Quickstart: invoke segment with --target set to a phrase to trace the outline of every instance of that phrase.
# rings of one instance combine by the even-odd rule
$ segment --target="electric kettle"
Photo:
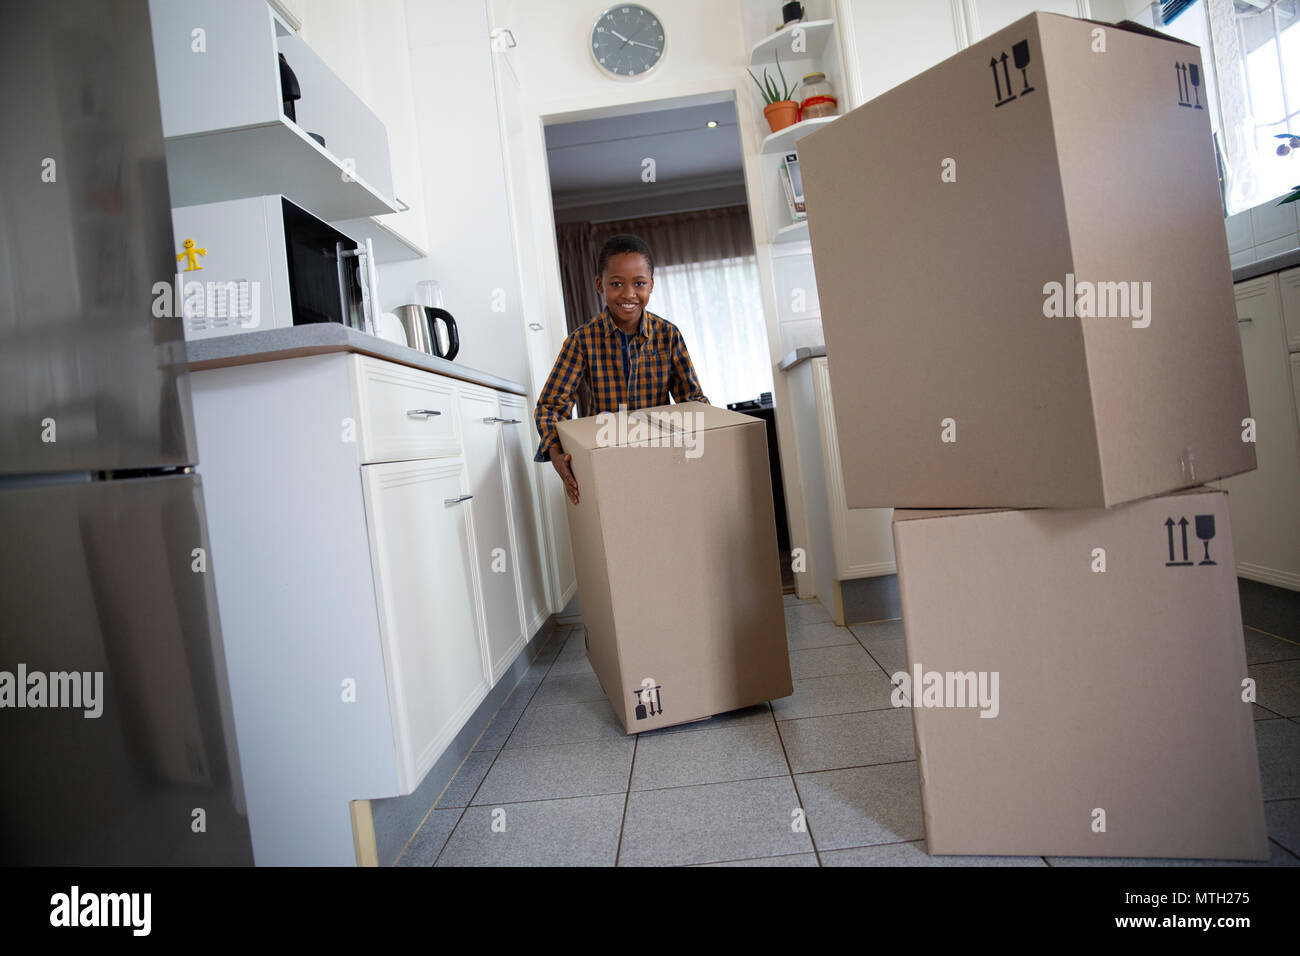
[[[438,307],[408,304],[396,307],[395,312],[403,327],[409,347],[449,360],[454,359],[459,350],[458,332],[454,318],[447,310]],[[445,322],[447,345],[444,353],[438,327],[439,320]]]

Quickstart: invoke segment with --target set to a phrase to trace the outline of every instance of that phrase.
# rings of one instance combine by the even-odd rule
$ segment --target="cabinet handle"
[[[494,416],[483,418],[484,423],[489,424],[499,423],[502,424],[518,424],[522,421],[518,419],[507,419]]]
[[[411,209],[410,205],[404,202],[400,197],[394,196],[394,201],[398,206],[400,211],[405,212]]]
[[[528,323],[528,328],[535,331],[542,331],[544,327],[539,323],[533,322]]]
[[[1249,322],[1253,322],[1253,317],[1248,317],[1244,318],[1239,318],[1238,320],[1239,324],[1243,324]]]
[[[444,499],[444,504],[449,505],[454,504],[468,500],[474,497],[470,494],[466,494],[453,498]]]
[[[410,409],[405,413],[409,416],[418,416],[422,415],[427,417],[430,416],[440,415],[442,413],[438,410],[422,409]]]

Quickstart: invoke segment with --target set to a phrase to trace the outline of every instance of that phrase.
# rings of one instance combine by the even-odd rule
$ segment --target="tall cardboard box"
[[[628,734],[679,724],[792,694],[765,426],[762,420],[694,401],[619,415],[601,415],[560,422],[557,431],[579,486],[579,504],[568,503],[568,516],[590,663]]]
[[[1240,440],[1248,404],[1201,58],[1196,47],[1095,22],[1036,12],[799,140],[799,147],[848,507],[1098,507],[1159,494],[1255,468],[1254,447]]]
[[[1246,663],[1226,493],[1200,489],[1107,509],[1015,511],[895,511],[894,528],[909,678],[904,685],[895,674],[895,695],[906,692],[913,716],[928,850],[935,853],[1265,860],[1267,848],[1251,703],[1243,700]]]

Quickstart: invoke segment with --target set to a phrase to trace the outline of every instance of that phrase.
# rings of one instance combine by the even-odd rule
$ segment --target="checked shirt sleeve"
[[[669,391],[674,402],[679,403],[694,401],[710,404],[703,392],[683,338],[679,330],[673,329],[672,368],[669,383]]]
[[[574,404],[576,392],[586,366],[585,358],[576,333],[571,333],[566,339],[558,357],[536,403],[534,416],[541,442],[534,460],[538,462],[548,461],[550,449],[559,442],[555,426],[558,421],[568,417]]]

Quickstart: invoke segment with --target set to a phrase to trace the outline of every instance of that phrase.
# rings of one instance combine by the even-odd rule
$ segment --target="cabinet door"
[[[1300,351],[1300,267],[1278,273],[1282,309],[1287,340],[1287,348],[1293,352]]]
[[[374,577],[379,606],[381,638],[397,752],[400,793],[411,793],[489,691],[480,648],[471,503],[459,498],[470,493],[465,463],[458,458],[365,465],[361,469]]]
[[[516,544],[525,637],[530,638],[537,630],[548,613],[544,572],[539,544],[538,515],[531,481],[533,465],[525,430],[531,425],[523,400],[517,396],[501,394],[500,401],[502,422],[501,427],[506,462],[507,492],[509,498],[511,525]]]
[[[511,535],[500,419],[497,394],[490,390],[462,385],[458,399],[470,489],[474,497],[474,525],[477,556],[476,568],[482,591],[485,644],[491,683],[495,681],[524,646],[518,582],[518,562]]]
[[[1255,420],[1257,470],[1223,480],[1220,486],[1229,492],[1229,504],[1238,571],[1243,577],[1300,590],[1300,495],[1300,436],[1276,277],[1271,275],[1238,284],[1235,289],[1251,416]]]

